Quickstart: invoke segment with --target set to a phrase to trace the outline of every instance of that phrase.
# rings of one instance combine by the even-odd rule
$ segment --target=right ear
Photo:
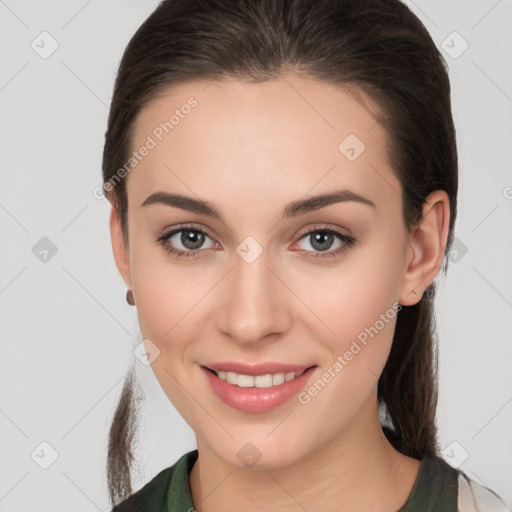
[[[115,262],[119,272],[129,290],[132,288],[130,266],[128,251],[124,239],[120,216],[118,208],[112,205],[110,217],[110,229],[112,246]]]

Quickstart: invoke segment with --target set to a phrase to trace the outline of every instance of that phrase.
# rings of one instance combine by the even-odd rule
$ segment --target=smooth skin
[[[401,187],[388,162],[388,134],[374,116],[378,106],[364,94],[365,106],[341,88],[288,71],[278,80],[256,83],[234,80],[186,83],[174,87],[148,105],[137,118],[133,150],[143,145],[156,128],[192,96],[199,102],[127,175],[129,245],[125,246],[117,208],[112,208],[110,224],[115,262],[127,287],[133,290],[141,332],[161,352],[151,366],[163,390],[196,434],[199,457],[189,477],[193,501],[197,512],[304,511],[395,512],[406,503],[418,475],[419,461],[396,452],[380,430],[377,408],[377,384],[390,350],[396,319],[387,323],[368,343],[307,405],[293,398],[276,409],[261,413],[239,412],[225,405],[211,390],[200,366],[219,361],[274,362],[318,365],[316,376],[326,371],[360,333],[396,304],[414,305],[439,271],[446,246],[449,222],[449,199],[444,190],[431,193],[424,204],[422,221],[409,232],[403,222]],[[355,201],[340,202],[282,220],[284,206],[294,201],[343,188],[371,200],[375,207]],[[206,201],[220,212],[222,219],[162,204],[141,206],[148,196],[161,190]],[[186,223],[206,233],[203,245],[182,244],[181,232],[163,245],[187,252],[189,258],[170,253],[155,239]],[[308,232],[327,227],[358,240],[351,246],[335,236],[330,244],[319,246]],[[337,147],[350,134],[355,134],[367,148],[352,162]],[[248,235],[255,239],[264,252],[249,264],[235,250]],[[245,466],[236,454],[250,441],[261,453],[261,459],[252,467]],[[324,256],[342,248],[333,258]]]

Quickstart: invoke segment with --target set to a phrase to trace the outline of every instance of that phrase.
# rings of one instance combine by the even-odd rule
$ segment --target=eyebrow
[[[282,213],[281,220],[286,218],[299,216],[309,212],[317,210],[330,205],[342,202],[355,202],[367,205],[375,208],[376,206],[372,201],[358,194],[348,190],[343,189],[295,201],[287,204]],[[207,215],[222,221],[222,216],[219,210],[209,202],[179,194],[159,191],[154,193],[147,197],[141,205],[141,207],[156,204],[160,204],[185,210],[195,213]]]

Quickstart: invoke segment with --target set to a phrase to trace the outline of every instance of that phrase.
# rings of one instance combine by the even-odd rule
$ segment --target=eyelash
[[[301,235],[299,241],[315,233],[328,233],[333,235],[344,244],[336,250],[326,251],[317,251],[305,257],[316,258],[331,258],[336,257],[355,245],[359,240],[352,236],[346,235],[326,226],[317,227]],[[189,231],[203,234],[211,238],[205,231],[190,225],[182,225],[155,238],[155,241],[161,245],[165,251],[173,255],[178,258],[191,259],[199,257],[201,250],[189,250],[185,251],[171,247],[166,244],[167,240],[179,233],[183,231]],[[303,251],[302,252],[310,253],[313,251]]]

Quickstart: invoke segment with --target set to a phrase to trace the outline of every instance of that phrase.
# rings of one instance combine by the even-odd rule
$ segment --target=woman
[[[127,301],[136,306],[146,356],[164,392],[196,434],[197,446],[131,496],[130,468],[134,431],[133,374],[129,374],[112,424],[108,460],[109,486],[114,510],[177,511],[302,510],[443,511],[500,510],[498,498],[440,459],[436,433],[436,365],[434,312],[435,278],[447,262],[457,210],[457,155],[447,72],[438,50],[421,22],[399,0],[164,0],[138,30],[126,48],[116,81],[105,142],[103,165],[104,189],[112,205],[110,224],[115,262],[128,288]]]

